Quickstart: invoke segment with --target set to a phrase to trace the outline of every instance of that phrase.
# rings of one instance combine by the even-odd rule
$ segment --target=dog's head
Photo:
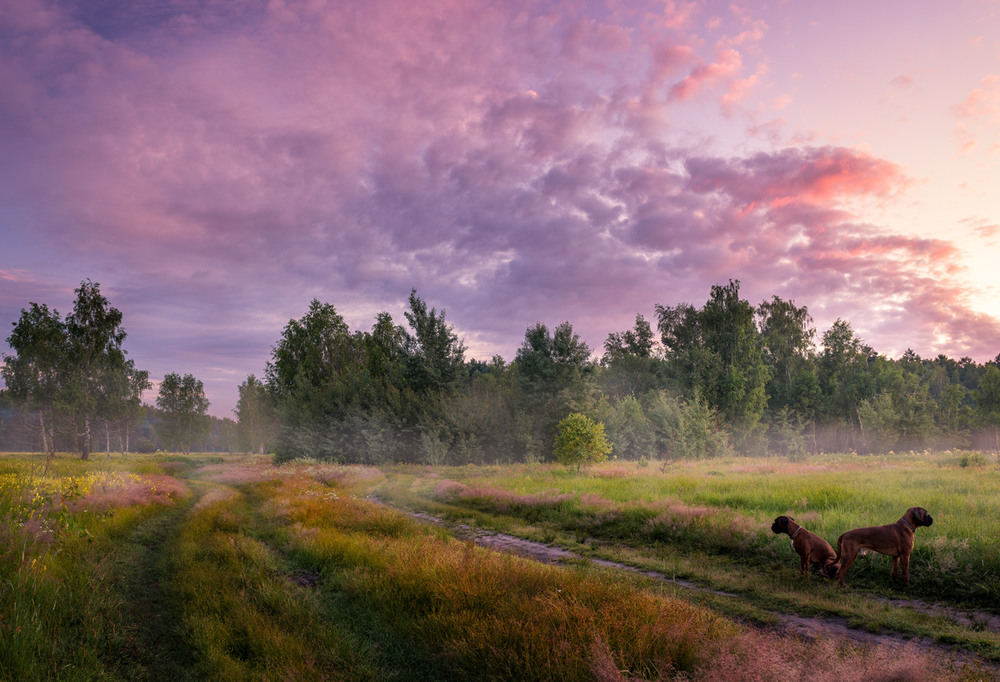
[[[915,526],[931,526],[933,522],[933,518],[927,511],[927,510],[921,507],[914,507],[909,509],[907,513],[913,520]]]
[[[792,521],[791,517],[785,516],[779,516],[774,521],[771,527],[772,532],[776,534],[788,533],[788,529],[789,521]]]

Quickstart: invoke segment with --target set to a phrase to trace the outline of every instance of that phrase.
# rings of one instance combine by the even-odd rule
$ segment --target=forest
[[[383,311],[368,331],[351,330],[332,304],[313,299],[307,311],[281,329],[261,378],[251,374],[240,386],[235,420],[210,418],[201,382],[190,375],[170,374],[161,383],[155,407],[139,401],[149,376],[126,358],[121,315],[88,279],[80,287],[74,312],[65,318],[33,302],[14,325],[2,370],[6,388],[0,395],[0,450],[11,451],[238,451],[275,454],[279,462],[307,456],[339,463],[481,464],[551,460],[559,423],[569,415],[583,415],[603,426],[613,458],[635,460],[702,458],[734,454],[772,454],[794,457],[823,452],[869,453],[929,449],[997,449],[1000,420],[1000,357],[985,363],[946,357],[922,358],[912,350],[893,360],[869,346],[843,318],[819,334],[806,307],[775,296],[756,305],[742,298],[737,279],[712,287],[705,304],[656,305],[651,321],[638,313],[633,328],[609,333],[601,349],[593,349],[578,337],[569,321],[528,326],[513,359],[472,360],[445,315],[411,292],[403,326]]]

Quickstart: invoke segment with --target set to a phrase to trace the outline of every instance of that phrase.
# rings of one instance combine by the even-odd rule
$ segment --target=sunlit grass
[[[560,545],[587,555],[615,558],[740,595],[740,602],[722,606],[735,616],[759,606],[758,620],[767,620],[767,611],[826,614],[849,618],[870,628],[959,643],[995,659],[1000,659],[1000,636],[953,623],[947,616],[929,616],[917,610],[899,609],[884,613],[871,605],[873,596],[943,603],[996,611],[1000,598],[1000,472],[995,466],[963,467],[961,456],[950,453],[910,453],[877,457],[840,456],[811,458],[804,461],[738,458],[648,466],[620,463],[603,464],[582,475],[554,465],[394,470],[378,492],[398,504]],[[802,582],[787,536],[772,535],[770,525],[775,516],[788,514],[835,545],[839,534],[851,528],[893,523],[911,506],[925,506],[935,516],[934,526],[918,529],[911,564],[912,588],[891,581],[888,558],[871,553],[853,566],[847,578],[854,589],[845,591],[816,576]]]
[[[335,679],[366,680],[495,679],[499,680],[732,679],[807,679],[884,674],[907,680],[959,677],[920,652],[805,644],[748,629],[728,617],[763,622],[780,609],[832,610],[838,593],[820,580],[807,590],[753,600],[744,595],[768,592],[763,578],[733,581],[740,558],[725,547],[745,543],[791,585],[796,579],[785,545],[755,531],[759,519],[770,513],[747,504],[718,506],[697,494],[736,495],[738,486],[699,490],[699,481],[723,482],[731,473],[684,469],[676,493],[662,495],[668,471],[611,464],[581,478],[556,467],[408,469],[403,473],[302,461],[273,466],[266,457],[229,455],[165,454],[91,460],[58,457],[46,468],[43,458],[0,455],[0,654],[0,680],[87,679]],[[695,574],[740,596],[691,598],[648,578],[595,568],[585,562],[573,567],[550,566],[483,549],[365,498],[374,488],[404,502],[526,534],[536,533],[595,554],[605,552],[636,564]],[[668,528],[689,542],[688,548],[661,538],[647,552],[640,540]],[[844,617],[863,614],[863,598],[851,596]],[[587,537],[603,533],[606,538],[633,538],[628,542],[593,544]],[[867,618],[893,628],[891,610]],[[691,550],[705,536],[721,537],[714,547]],[[947,538],[935,552],[966,552]],[[944,631],[966,646],[961,631]]]

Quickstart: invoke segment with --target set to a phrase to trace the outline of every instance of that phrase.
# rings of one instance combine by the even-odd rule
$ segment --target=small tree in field
[[[572,413],[558,423],[554,452],[559,462],[567,466],[575,465],[578,472],[583,465],[588,465],[605,461],[612,448],[606,438],[603,424],[595,421],[580,413]]]

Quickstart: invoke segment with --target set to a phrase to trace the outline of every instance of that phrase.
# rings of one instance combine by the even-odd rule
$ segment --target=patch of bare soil
[[[505,534],[447,521],[435,516],[394,506],[416,520],[446,528],[457,538],[471,541],[478,545],[545,563],[554,564],[585,561],[594,566],[633,573],[691,590],[732,597],[737,595],[705,587],[655,571],[642,569],[613,561],[584,556],[558,547]],[[778,631],[809,640],[834,637],[853,641],[863,645],[885,645],[898,647],[910,644],[962,663],[972,663],[983,669],[990,669],[1000,680],[1000,667],[983,661],[973,654],[951,647],[941,646],[927,639],[903,637],[899,635],[875,633],[852,628],[845,617],[831,616],[806,618],[794,614],[774,613],[779,622]],[[912,600],[884,600],[891,605],[918,610],[930,614],[952,618],[958,623],[1000,633],[1000,617],[984,612],[961,611],[951,607]],[[371,496],[370,501],[389,506],[387,502]]]

